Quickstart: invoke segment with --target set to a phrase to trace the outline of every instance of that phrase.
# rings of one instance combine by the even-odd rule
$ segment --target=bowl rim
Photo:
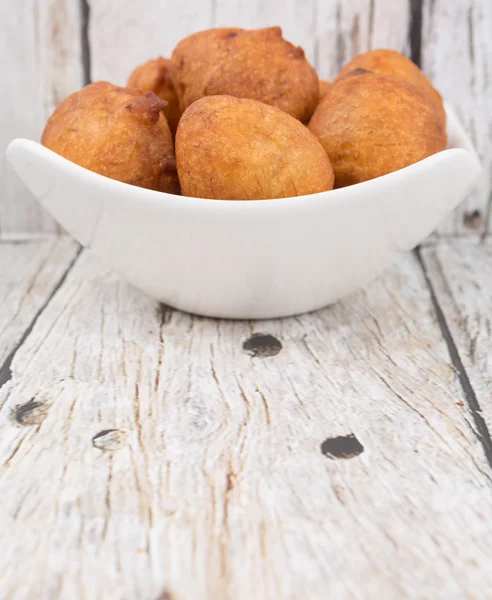
[[[400,179],[402,184],[413,177],[420,170],[433,168],[435,165],[453,155],[468,157],[471,153],[478,160],[476,153],[468,136],[453,110],[444,102],[447,119],[448,146],[447,148],[408,166],[380,177],[349,186],[302,196],[255,200],[229,200],[194,197],[173,194],[149,189],[118,181],[91,171],[65,158],[35,141],[22,138],[14,139],[7,148],[7,157],[23,152],[28,146],[30,154],[34,154],[43,163],[49,163],[79,179],[83,179],[85,184],[95,188],[104,187],[107,193],[118,194],[134,198],[138,195],[140,201],[162,204],[171,204],[182,209],[255,210],[278,210],[293,207],[298,210],[301,204],[303,208],[313,207],[322,202],[324,207],[360,200],[361,196],[366,194],[371,195],[381,187]],[[455,141],[450,147],[449,142],[451,135]]]

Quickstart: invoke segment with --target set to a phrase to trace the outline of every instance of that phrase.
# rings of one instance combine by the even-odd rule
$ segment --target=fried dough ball
[[[371,71],[378,74],[389,75],[402,79],[413,85],[418,89],[430,100],[438,114],[444,131],[446,131],[446,116],[441,96],[417,65],[397,51],[386,49],[377,49],[357,56],[344,67],[338,76],[338,78],[342,77],[350,71],[360,68]]]
[[[341,187],[365,181],[390,173],[419,161],[445,148],[446,140],[434,108],[423,94],[412,85],[401,79],[385,75],[378,75],[360,68],[335,81],[329,93],[319,105],[309,124],[310,131],[319,139],[330,159],[335,173],[335,187]]]
[[[171,61],[162,57],[150,60],[143,64],[135,68],[128,78],[127,86],[130,88],[137,88],[146,92],[150,91],[167,103],[163,110],[172,133],[174,137],[182,113],[172,80],[170,73],[170,69]]]
[[[282,38],[281,27],[271,27],[266,29],[250,30],[231,28],[222,28],[207,30],[191,35],[180,42],[173,52],[171,72],[182,111],[203,96],[225,95],[253,99],[277,107],[303,122],[309,120],[319,100],[319,86],[317,74],[306,58],[302,49],[293,45]]]
[[[170,193],[179,193],[179,183],[176,170],[172,137],[163,110],[164,103],[151,92],[118,87],[106,82],[98,82],[89,85],[66,98],[56,109],[46,124],[41,140],[42,144],[72,162],[104,176],[129,184]]]
[[[330,89],[332,84],[332,83],[325,80],[319,80],[319,99],[320,103],[321,101],[326,95]]]
[[[206,97],[195,102],[184,112],[179,125],[176,138],[176,153],[179,176],[184,196],[230,200],[258,200],[307,195],[332,189],[334,180],[333,171],[328,158],[320,144],[302,123],[277,108],[252,100],[223,95]]]

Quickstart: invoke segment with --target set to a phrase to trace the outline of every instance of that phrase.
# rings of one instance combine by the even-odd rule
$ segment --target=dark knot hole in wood
[[[99,432],[92,437],[92,445],[101,451],[110,452],[118,450],[128,443],[128,432],[123,429],[106,429]]]
[[[46,417],[51,406],[51,404],[47,402],[36,401],[34,398],[25,403],[15,406],[12,411],[11,416],[12,420],[18,425],[27,426],[40,425]]]
[[[340,436],[326,439],[321,445],[321,452],[330,459],[345,459],[352,458],[360,454],[364,451],[364,447],[359,441],[353,433],[345,436]]]
[[[255,333],[243,343],[243,349],[253,357],[263,357],[261,358],[276,356],[282,349],[282,343],[276,338],[269,334],[259,333]]]
[[[481,212],[477,209],[464,213],[463,220],[465,226],[471,229],[477,230],[481,228],[483,224],[484,220]]]

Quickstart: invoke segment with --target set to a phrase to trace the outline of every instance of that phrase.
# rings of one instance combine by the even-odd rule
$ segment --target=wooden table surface
[[[219,321],[191,316],[159,305],[122,281],[66,237],[7,237],[0,245],[0,596],[5,599],[187,600],[436,599],[491,598],[492,443],[489,432],[492,417],[491,386],[492,245],[488,239],[436,240],[403,258],[369,288],[317,313],[283,320],[252,322]]]
[[[0,99],[0,156],[13,137],[39,138],[46,120],[61,100],[90,81],[105,80],[123,86],[134,66],[158,55],[169,56],[180,38],[211,26],[282,27],[286,38],[302,48],[322,78],[331,80],[355,54],[384,46],[403,52],[419,64],[458,115],[477,149],[484,170],[477,186],[418,252],[406,255],[369,288],[317,313],[280,321],[245,322],[219,321],[190,316],[159,305],[119,279],[67,237],[50,235],[60,230],[0,159],[0,600],[490,600],[492,596],[492,442],[489,431],[492,421],[492,0],[144,0],[1,0],[0,5],[0,50],[3,90]]]

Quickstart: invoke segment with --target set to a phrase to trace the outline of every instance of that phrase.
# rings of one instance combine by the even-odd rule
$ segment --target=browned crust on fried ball
[[[249,99],[241,99],[223,95],[206,97],[195,102],[184,112],[178,128],[176,139],[176,153],[179,177],[184,195],[195,197],[231,200],[255,200],[299,196],[320,192],[332,189],[334,180],[333,172],[328,158],[320,144],[304,125],[286,113],[274,107]]]
[[[420,90],[422,94],[426,95],[433,105],[439,116],[440,122],[444,132],[446,131],[446,116],[442,98],[440,94],[434,87],[417,65],[397,51],[386,49],[376,49],[359,55],[349,62],[342,70],[336,79],[338,79],[355,69],[362,68],[378,74],[389,75],[402,79],[413,85]]]
[[[159,98],[167,103],[163,110],[172,133],[174,137],[182,113],[172,80],[170,71],[171,61],[162,57],[150,60],[135,68],[128,78],[127,86],[130,88],[138,88],[145,92],[151,91]]]
[[[106,82],[96,82],[72,94],[59,105],[46,124],[41,141],[43,145],[78,165],[110,178],[129,184],[170,193],[179,193],[179,183],[176,170],[172,136],[163,111],[164,103],[151,92],[145,93],[139,90],[118,87]]]
[[[436,112],[426,96],[406,81],[391,76],[375,74],[361,69],[351,72],[334,82],[330,91],[318,107],[309,125],[309,129],[320,141],[330,158],[335,174],[335,186],[341,187],[369,180],[397,170],[419,161],[445,148],[446,140]]]
[[[172,75],[181,106],[183,110],[201,97],[222,94],[257,100],[281,109],[301,121],[308,121],[319,101],[319,86],[317,74],[306,58],[302,49],[293,45],[282,38],[282,31],[280,26],[257,30],[248,30],[233,28],[222,28],[203,31],[187,37],[178,44],[172,55]]]

